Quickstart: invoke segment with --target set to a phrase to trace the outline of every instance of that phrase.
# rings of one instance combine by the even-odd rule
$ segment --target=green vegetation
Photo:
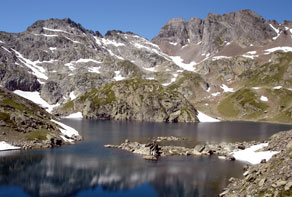
[[[216,37],[214,42],[217,47],[221,47],[224,43],[224,39],[219,36]]]
[[[240,77],[249,77],[249,79],[244,82],[244,85],[249,87],[258,86],[273,86],[281,84],[287,86],[291,86],[292,84],[292,79],[290,76],[286,76],[291,65],[292,57],[292,53],[281,53],[279,52],[275,54],[279,56],[276,61],[269,63],[264,64],[254,71],[247,71],[241,74]],[[253,76],[251,77],[252,73],[250,72],[254,72]],[[291,70],[290,73],[291,75]]]
[[[48,138],[46,137],[48,133],[48,131],[32,131],[30,132],[29,132],[25,134],[24,135],[27,140],[35,140],[33,139],[45,140]]]
[[[231,100],[231,98],[227,98],[220,102],[220,103],[217,108],[218,112],[223,115],[227,117],[232,117],[236,118],[239,115],[240,111],[241,110],[237,109],[235,104],[234,101]]]
[[[217,108],[219,113],[225,117],[238,118],[242,117],[248,119],[253,119],[258,117],[264,113],[264,112],[269,106],[259,100],[257,94],[251,90],[246,88],[243,88],[228,96],[220,102],[220,103]]]
[[[74,102],[72,101],[70,101],[66,103],[62,106],[62,108],[60,109],[65,110],[71,110],[72,109],[73,111],[74,107]]]
[[[116,82],[108,84],[107,84],[101,88],[100,89],[94,88],[89,92],[85,93],[82,97],[81,95],[80,99],[77,101],[82,103],[86,101],[86,100],[90,100],[93,105],[97,108],[102,105],[104,105],[112,102],[116,100],[115,97],[114,93],[112,89],[112,88],[115,83]]]
[[[181,76],[179,76],[175,83],[172,83],[167,89],[171,90],[175,90],[179,88],[180,87],[184,86],[188,86],[190,88],[199,87],[200,85],[200,83],[206,83],[204,79],[202,78],[200,74],[188,71],[184,71]]]

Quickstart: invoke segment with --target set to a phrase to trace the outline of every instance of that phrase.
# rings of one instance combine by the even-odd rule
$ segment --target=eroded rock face
[[[140,120],[145,121],[168,122],[198,122],[197,113],[196,109],[179,93],[175,91],[167,90],[157,82],[153,81],[137,79],[131,79],[108,84],[101,88],[94,89],[75,100],[74,103],[65,104],[62,109],[61,113],[76,111],[82,111],[84,117],[90,119],[104,119],[127,120]]]
[[[59,100],[63,97],[62,94],[61,89],[58,83],[53,81],[50,81],[46,83],[41,90],[41,97],[45,98],[49,104],[54,104],[58,103]]]
[[[168,42],[175,42],[183,46],[189,43],[197,43],[201,42],[201,50],[206,53],[208,52],[212,54],[218,51],[222,46],[228,42],[234,42],[241,46],[245,47],[251,44],[258,44],[258,45],[269,42],[273,37],[277,35],[273,29],[270,26],[268,22],[260,16],[250,10],[241,10],[237,12],[228,13],[223,15],[213,14],[209,14],[204,20],[197,18],[191,18],[188,23],[183,19],[171,19],[161,30],[157,37],[153,38],[154,43],[160,44],[165,41]]]
[[[1,85],[9,90],[13,91],[19,89],[17,90],[30,91],[35,91],[39,90],[41,85],[37,79],[37,77],[28,72],[21,66],[15,63],[17,57],[13,54],[12,53],[7,51],[3,48],[0,48],[0,83]]]

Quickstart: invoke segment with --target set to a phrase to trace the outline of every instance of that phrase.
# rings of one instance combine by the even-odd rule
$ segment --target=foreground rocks
[[[239,179],[231,178],[230,183],[226,189],[221,195],[222,196],[238,197],[239,196],[292,196],[292,145],[292,130],[290,131],[277,133],[270,138],[268,147],[265,147],[265,150],[281,151],[273,157],[267,162],[263,160],[261,164],[250,166],[245,169],[244,175],[244,179]]]
[[[256,142],[227,143],[213,144],[203,144],[197,145],[193,148],[189,148],[181,146],[167,145],[161,145],[160,143],[164,142],[183,141],[187,141],[187,138],[183,138],[171,136],[169,137],[157,137],[150,139],[150,142],[146,143],[132,142],[126,139],[125,142],[119,145],[105,145],[106,148],[118,148],[138,154],[142,155],[144,159],[151,160],[157,160],[159,156],[165,156],[182,155],[187,156],[192,155],[197,156],[206,155],[204,156],[213,155],[217,155],[220,159],[235,160],[235,159],[231,154],[232,152],[242,150],[256,144]]]

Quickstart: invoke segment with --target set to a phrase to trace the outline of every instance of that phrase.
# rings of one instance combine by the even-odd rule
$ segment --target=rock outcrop
[[[269,146],[264,149],[267,150],[280,151],[280,153],[272,157],[268,162],[264,161],[260,164],[253,166],[249,166],[246,170],[244,174],[244,179],[239,179],[231,178],[230,183],[226,190],[220,196],[240,196],[238,197],[245,196],[291,196],[292,192],[292,181],[291,176],[292,172],[291,163],[291,155],[292,147],[291,143],[292,131],[286,131],[275,134],[271,137],[269,142]]]
[[[176,137],[172,136],[166,137],[156,137],[149,139],[147,143],[140,143],[136,141],[131,141],[127,139],[119,145],[103,145],[107,148],[117,148],[131,152],[137,154],[142,155],[144,159],[149,160],[157,160],[161,156],[174,156],[178,155],[187,156],[193,155],[194,156],[207,156],[214,155],[218,156],[218,158],[232,161],[236,160],[232,154],[232,152],[243,150],[257,143],[253,141],[249,142],[226,143],[214,144],[198,144],[193,147],[186,147],[182,145],[181,146],[177,145],[171,145],[171,143],[176,142],[182,142],[190,140],[186,137]]]
[[[260,45],[269,42],[273,37],[277,35],[269,24],[269,22],[250,10],[241,10],[237,12],[228,13],[223,15],[213,14],[208,15],[205,20],[197,18],[191,18],[187,23],[184,19],[180,18],[171,19],[161,30],[157,37],[153,38],[153,42],[162,46],[164,42],[168,42],[175,43],[182,46],[192,43],[196,44],[200,42],[202,53],[209,53],[213,54],[223,47],[227,43],[233,42],[241,46],[246,47],[252,45]]]
[[[95,88],[74,100],[63,105],[59,111],[59,113],[63,114],[81,111],[84,117],[88,119],[102,119],[125,120],[139,120],[146,121],[169,122],[198,122],[197,113],[196,109],[180,93],[166,89],[156,81],[150,80],[130,79],[111,83],[99,88]]]
[[[5,90],[1,89],[0,92],[0,141],[4,141],[9,143],[15,146],[21,147],[22,149],[39,148],[47,148],[67,144],[72,142],[81,140],[81,137],[76,135],[68,136],[64,135],[61,131],[63,129],[60,125],[53,121],[55,117],[47,112],[42,108],[35,104],[21,97],[11,93]]]

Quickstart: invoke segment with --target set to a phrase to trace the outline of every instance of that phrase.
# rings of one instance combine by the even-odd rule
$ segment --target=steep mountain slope
[[[4,141],[14,145],[21,148],[46,148],[54,146],[59,146],[63,144],[70,143],[81,139],[77,131],[62,124],[56,121],[54,116],[45,111],[44,109],[33,103],[21,97],[7,91],[0,89],[0,131],[1,129],[0,137],[0,141]]]

